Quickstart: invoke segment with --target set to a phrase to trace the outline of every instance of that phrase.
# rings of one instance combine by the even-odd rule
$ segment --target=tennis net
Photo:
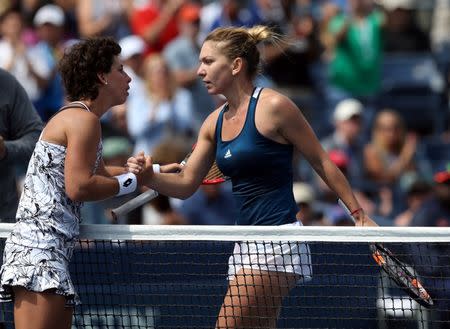
[[[230,256],[234,253],[231,264],[243,263],[245,276],[267,274],[273,278],[273,286],[292,288],[283,300],[275,328],[450,328],[450,228],[401,228],[387,227],[367,228],[345,227],[284,227],[193,226],[101,225],[82,225],[80,234],[81,238],[71,263],[71,275],[83,304],[76,307],[72,328],[134,328],[214,328],[231,278],[239,279],[240,271],[233,277],[229,272]],[[403,261],[409,263],[434,301],[432,307],[423,307],[394,283],[374,260],[369,245],[373,242],[382,243]],[[251,318],[249,327],[269,327],[267,320],[281,289],[275,289],[272,298],[261,302],[267,302],[266,309],[249,307],[251,315],[240,313],[236,305],[250,300],[252,292],[248,288],[249,296],[234,296],[233,309],[225,315],[240,319]],[[294,287],[263,267],[281,249],[285,250],[280,265],[290,272],[297,261],[302,261]],[[6,328],[13,328],[12,303],[1,303],[0,317]],[[3,248],[13,224],[0,224],[0,252]],[[248,250],[252,271],[235,246],[235,241],[241,241],[241,250]],[[259,285],[258,278],[245,278],[249,287]],[[291,261],[294,255],[301,255],[298,260]]]

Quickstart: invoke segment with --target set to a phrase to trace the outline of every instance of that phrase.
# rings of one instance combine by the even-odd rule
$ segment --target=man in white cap
[[[299,208],[299,210],[296,215],[297,219],[301,221],[303,225],[307,226],[314,225],[322,225],[317,215],[314,210],[313,205],[315,198],[315,194],[313,188],[308,183],[300,182],[293,182],[293,193],[295,201]]]
[[[124,69],[131,78],[132,80],[130,84],[130,96],[132,97],[133,94],[141,92],[141,88],[145,85],[142,76],[142,67],[144,58],[144,54],[146,47],[145,41],[139,36],[135,35],[130,35],[120,39],[119,43],[121,50],[120,57],[124,65]]]
[[[321,141],[322,146],[328,151],[333,150],[338,150],[344,152],[349,159],[349,181],[354,185],[360,178],[360,174],[362,171],[362,158],[363,151],[362,128],[363,122],[362,115],[363,107],[362,103],[355,99],[350,98],[342,101],[337,104],[333,116],[335,129],[332,134]]]
[[[64,90],[62,86],[62,82],[57,70],[57,65],[62,54],[65,17],[64,11],[57,5],[48,4],[40,8],[36,13],[33,20],[39,40],[38,44],[31,49],[32,67],[32,71],[37,80],[40,93],[39,97],[34,103],[37,111],[45,122],[63,105],[64,99]]]

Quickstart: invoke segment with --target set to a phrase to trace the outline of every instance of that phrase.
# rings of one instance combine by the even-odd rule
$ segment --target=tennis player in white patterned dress
[[[38,141],[28,167],[24,187],[16,217],[17,222],[6,242],[1,270],[0,297],[2,301],[14,301],[14,323],[16,329],[70,329],[74,306],[80,303],[69,274],[69,264],[79,234],[80,208],[83,201],[92,201],[133,192],[136,188],[139,177],[126,171],[125,167],[105,167],[102,156],[100,117],[113,106],[124,103],[128,94],[130,80],[118,58],[121,48],[112,38],[95,38],[81,41],[70,48],[60,61],[60,69],[70,103],[49,120]]]

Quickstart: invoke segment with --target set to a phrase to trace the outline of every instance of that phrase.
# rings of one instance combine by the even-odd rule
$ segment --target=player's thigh
[[[293,273],[289,273],[270,271],[262,271],[243,268],[235,275],[235,279],[230,281],[227,293],[224,300],[223,306],[221,310],[222,313],[228,313],[233,312],[234,316],[247,315],[254,313],[264,313],[271,316],[276,315],[283,299],[295,285],[296,277]]]
[[[234,280],[231,280],[216,324],[216,329],[244,328],[275,328],[278,315],[281,305],[283,299],[295,285],[296,277],[293,273],[288,273],[268,271],[262,271],[250,269],[244,269],[239,271]]]
[[[14,287],[14,320],[16,329],[70,329],[72,321],[73,308],[65,306],[66,302],[65,297],[52,292],[43,292],[41,293],[29,291],[22,287]]]
[[[235,299],[235,301],[240,300],[241,304],[245,302],[248,305],[266,307],[279,307],[283,299],[295,285],[296,281],[296,275],[292,273],[269,271],[264,271],[245,268],[238,272],[235,278],[230,284],[230,296],[240,297]]]

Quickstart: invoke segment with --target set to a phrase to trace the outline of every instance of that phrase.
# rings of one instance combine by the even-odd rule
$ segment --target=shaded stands
[[[408,128],[416,131],[422,135],[428,135],[441,132],[444,130],[447,115],[443,100],[445,85],[443,78],[432,55],[428,53],[407,53],[403,54],[386,54],[384,58],[381,93],[379,99],[379,108],[384,108],[388,107],[399,111],[405,120]]]

